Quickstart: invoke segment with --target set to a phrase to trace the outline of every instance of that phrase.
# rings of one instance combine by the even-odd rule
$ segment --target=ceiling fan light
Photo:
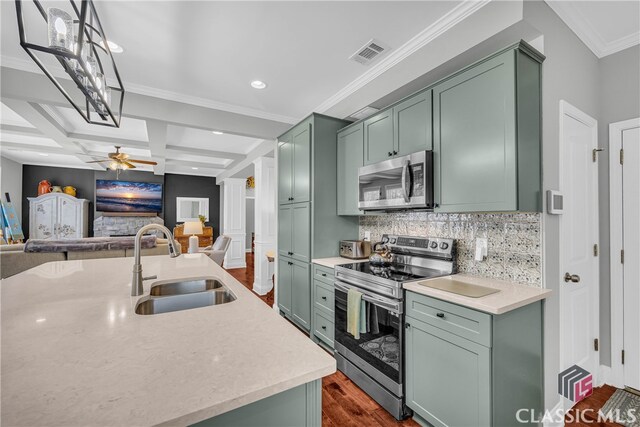
[[[110,163],[108,167],[109,167],[109,169],[113,170],[117,170],[118,168],[118,163],[114,161]]]

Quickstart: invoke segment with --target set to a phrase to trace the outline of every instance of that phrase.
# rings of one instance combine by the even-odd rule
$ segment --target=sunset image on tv
[[[135,212],[148,213],[153,212],[158,213],[162,211],[162,185],[157,183],[150,183],[106,180],[96,180],[96,210],[102,212]]]

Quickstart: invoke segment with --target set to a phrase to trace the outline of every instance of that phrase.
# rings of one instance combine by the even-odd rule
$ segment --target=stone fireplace
[[[159,224],[164,225],[163,219],[157,216],[100,216],[94,220],[93,229],[95,237],[128,236],[135,235],[140,228],[148,224]],[[157,234],[152,231],[150,234]],[[158,233],[159,238],[162,233]]]

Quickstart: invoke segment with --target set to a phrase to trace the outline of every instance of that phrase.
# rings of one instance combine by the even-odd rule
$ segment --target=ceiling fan
[[[120,152],[121,147],[115,145],[116,151],[108,154],[108,156],[101,160],[89,161],[85,163],[102,163],[109,162],[108,167],[113,170],[122,170],[131,169],[137,167],[132,163],[136,163],[150,165],[157,165],[157,162],[144,160],[131,159],[129,155],[125,153]]]

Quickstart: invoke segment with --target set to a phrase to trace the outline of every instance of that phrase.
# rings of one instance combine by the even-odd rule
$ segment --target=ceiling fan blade
[[[136,168],[136,166],[131,163],[130,163],[127,161],[122,161],[122,163],[126,165],[128,168],[133,169],[131,168]]]
[[[153,165],[157,165],[157,162],[151,161],[142,160],[132,159],[127,159],[127,162],[131,162],[143,164]]]
[[[106,159],[108,160],[104,160],[88,161],[84,163],[98,163],[107,162],[110,160]]]

